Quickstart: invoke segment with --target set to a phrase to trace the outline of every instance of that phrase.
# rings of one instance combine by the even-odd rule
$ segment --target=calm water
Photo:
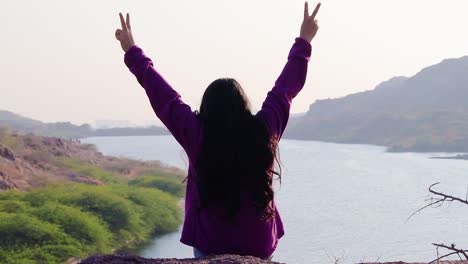
[[[276,201],[285,225],[286,234],[281,240],[273,259],[277,261],[291,263],[332,263],[333,258],[343,258],[343,263],[398,260],[425,261],[432,260],[436,255],[435,248],[431,247],[432,242],[456,243],[463,248],[468,248],[468,207],[454,203],[449,206],[427,209],[405,223],[407,217],[424,204],[428,185],[437,182],[443,182],[438,189],[465,197],[468,183],[468,161],[427,159],[428,157],[443,154],[387,153],[383,147],[363,145],[347,145],[305,141],[282,140],[280,150],[283,167],[283,180],[281,186],[277,185]],[[122,137],[90,138],[83,141],[96,144],[104,154],[147,160],[160,160],[170,165],[186,169],[186,159],[182,149],[171,136],[154,136],[152,137]],[[146,257],[192,257],[192,249],[179,243],[180,231],[156,238],[139,252]]]

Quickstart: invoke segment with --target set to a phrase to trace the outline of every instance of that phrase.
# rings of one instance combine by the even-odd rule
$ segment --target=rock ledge
[[[80,262],[80,264],[147,264],[187,264],[191,263],[200,264],[264,264],[268,263],[279,264],[281,263],[262,260],[258,258],[250,256],[226,255],[222,255],[210,256],[202,258],[196,259],[148,259],[141,257],[129,255],[105,255],[101,256],[92,256],[87,259]]]

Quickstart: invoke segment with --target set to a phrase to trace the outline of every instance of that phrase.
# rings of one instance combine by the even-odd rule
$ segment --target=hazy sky
[[[136,123],[155,119],[143,90],[123,63],[123,52],[114,37],[115,29],[120,26],[118,12],[130,11],[135,40],[154,61],[156,67],[194,110],[198,108],[203,91],[210,82],[219,77],[234,77],[240,81],[250,98],[254,107],[258,109],[282,68],[291,45],[299,32],[303,9],[303,0],[198,0],[160,1],[73,0],[1,0],[1,32],[0,49],[2,53],[0,64],[0,108],[45,121],[71,121],[75,123],[91,122],[98,119],[130,120]],[[293,104],[293,112],[303,112],[317,99],[340,97],[355,92],[372,89],[379,83],[392,77],[401,75],[410,76],[425,67],[439,62],[443,59],[468,55],[468,0],[324,0],[318,17],[321,28],[313,44],[313,53],[306,85]]]

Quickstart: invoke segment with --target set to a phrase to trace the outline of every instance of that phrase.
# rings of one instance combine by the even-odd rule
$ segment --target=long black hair
[[[265,124],[261,119],[251,113],[250,104],[241,86],[235,79],[224,78],[216,80],[209,85],[204,94],[198,115],[203,124],[203,133],[202,146],[195,166],[198,191],[201,209],[215,205],[225,209],[226,213],[231,219],[235,218],[240,209],[241,196],[247,194],[261,217],[268,219],[274,217],[274,210],[271,203],[274,196],[272,181],[275,174],[281,179],[281,174],[274,171],[274,162],[277,158],[277,139],[270,136]]]

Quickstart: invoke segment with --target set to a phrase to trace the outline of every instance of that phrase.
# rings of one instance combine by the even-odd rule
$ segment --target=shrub
[[[63,263],[71,256],[80,256],[85,257],[86,255],[74,246],[68,245],[47,245],[43,246],[19,249],[2,250],[0,247],[0,263],[17,264],[36,264],[40,263],[49,264]]]
[[[0,212],[9,213],[24,213],[28,211],[30,206],[28,203],[22,201],[12,200],[0,200]]]
[[[24,199],[30,202],[33,206],[38,207],[43,206],[48,202],[59,203],[73,207],[77,207],[82,211],[90,213],[96,216],[106,223],[112,233],[115,233],[119,243],[123,241],[132,240],[134,236],[138,240],[147,238],[141,230],[139,208],[136,208],[130,201],[125,198],[112,193],[112,189],[105,188],[105,186],[93,186],[81,184],[66,184],[68,185],[56,186],[47,188],[32,192],[26,194]]]
[[[37,190],[27,193],[23,196],[22,200],[23,200],[27,202],[32,205],[30,206],[37,207],[42,206],[48,202],[59,202],[61,198],[66,196],[70,194],[66,193],[60,192],[56,186],[52,186],[50,187]]]
[[[2,238],[0,241],[0,247],[6,249],[39,246],[51,244],[72,245],[79,247],[77,241],[66,235],[57,225],[45,222],[29,215],[21,214],[0,213],[0,237]]]
[[[172,194],[178,197],[183,197],[184,193],[184,186],[179,179],[169,176],[163,177],[165,176],[153,175],[148,175],[144,176],[140,176],[129,182],[129,184],[141,187],[156,188]]]
[[[151,230],[152,233],[164,233],[177,230],[182,221],[182,215],[176,199],[172,196],[160,190],[156,189],[118,186],[120,187],[113,187],[114,191],[126,196],[131,201],[137,205],[141,206],[144,221],[144,225]]]
[[[82,210],[90,212],[100,217],[109,224],[110,231],[117,232],[122,229],[126,229],[129,231],[137,231],[135,227],[138,222],[138,213],[129,201],[123,198],[109,192],[102,188],[99,189],[96,188],[77,193],[72,195],[65,200],[65,203],[80,207]]]
[[[106,224],[100,219],[94,215],[80,210],[81,209],[55,203],[48,203],[32,211],[32,214],[41,220],[56,224],[66,233],[78,241],[87,248],[87,251],[91,253],[103,253],[109,251],[110,249],[112,235],[109,231]]]

